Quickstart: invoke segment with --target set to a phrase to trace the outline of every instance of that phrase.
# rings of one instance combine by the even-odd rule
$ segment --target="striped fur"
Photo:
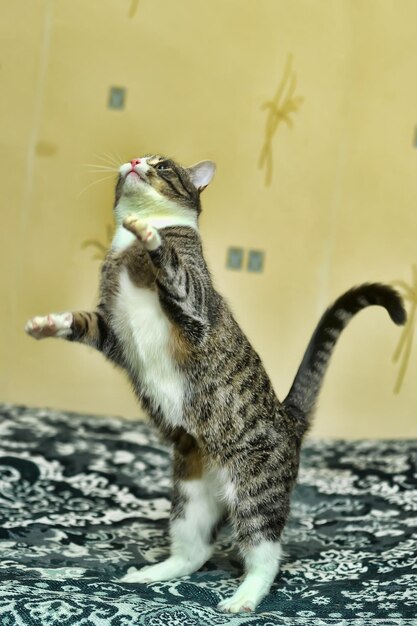
[[[312,413],[332,351],[340,334],[350,319],[361,309],[375,304],[386,308],[395,323],[404,324],[405,312],[400,296],[388,286],[376,284],[362,286],[345,293],[323,315],[312,338],[288,396],[282,404],[278,400],[260,358],[238,325],[225,301],[214,288],[204,257],[197,221],[201,209],[200,193],[215,172],[209,161],[187,169],[164,157],[149,155],[122,166],[116,188],[115,213],[116,235],[102,268],[99,303],[95,312],[66,314],[36,318],[28,323],[26,331],[36,337],[59,336],[93,346],[127,372],[137,396],[162,434],[174,447],[173,475],[174,479],[171,526],[172,554],[166,561],[125,575],[124,582],[155,581],[188,574],[200,567],[211,554],[217,526],[226,515],[231,519],[247,576],[234,596],[223,601],[220,609],[232,612],[253,610],[267,593],[279,568],[281,556],[280,538],[289,513],[291,491],[297,476],[302,438],[310,424]]]
[[[311,418],[330,358],[338,338],[351,319],[362,309],[374,305],[382,306],[387,310],[394,324],[403,325],[406,321],[406,314],[403,303],[398,293],[387,285],[375,284],[365,284],[350,290],[337,299],[333,305],[326,310],[319,322],[309,343],[291,388],[283,403],[286,409],[309,423]]]

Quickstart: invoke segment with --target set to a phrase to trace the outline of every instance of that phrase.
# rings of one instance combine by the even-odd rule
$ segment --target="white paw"
[[[61,314],[50,314],[46,316],[37,316],[28,321],[25,326],[25,330],[28,334],[37,339],[40,339],[48,337],[67,337],[71,335],[71,326],[73,321],[73,317],[72,313],[63,313]]]
[[[254,611],[256,605],[253,600],[249,594],[240,593],[238,589],[234,595],[230,598],[224,600],[218,604],[218,609],[224,612],[234,613],[249,612]]]
[[[133,215],[128,215],[123,221],[123,227],[138,237],[138,239],[142,241],[146,249],[152,251],[157,249],[161,244],[161,239],[157,230],[152,226],[142,221]]]
[[[219,603],[218,607],[221,611],[233,613],[248,612],[254,611],[256,607],[266,594],[265,588],[261,590],[259,583],[261,579],[247,576],[239,586],[233,595]]]
[[[127,574],[120,579],[120,582],[127,583],[144,583],[153,582],[150,578],[146,576],[146,572],[151,566],[146,566],[139,570],[133,567],[129,569]]]
[[[193,562],[177,556],[171,556],[164,561],[145,567],[139,570],[131,567],[129,571],[121,580],[121,582],[132,583],[144,583],[165,581],[191,574],[201,567],[201,562]]]
[[[272,581],[263,575],[247,574],[243,581],[235,592],[232,597],[226,599],[219,603],[218,608],[223,611],[232,613],[247,612],[253,611],[268,593],[271,587]]]

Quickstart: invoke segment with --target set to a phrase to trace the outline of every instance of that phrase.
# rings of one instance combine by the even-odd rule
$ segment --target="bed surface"
[[[14,406],[0,404],[0,626],[130,626],[142,624],[149,626],[262,625],[347,625],[392,626],[417,624],[417,441],[307,441],[304,446],[299,482],[292,499],[292,513],[283,538],[287,557],[270,594],[254,614],[228,615],[217,612],[216,604],[236,589],[242,569],[226,528],[220,533],[215,554],[203,570],[185,578],[163,583],[127,585],[116,581],[131,567],[163,559],[168,553],[168,525],[170,486],[170,454],[149,424]]]

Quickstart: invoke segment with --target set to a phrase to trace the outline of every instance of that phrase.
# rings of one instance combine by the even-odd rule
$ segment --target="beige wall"
[[[140,412],[122,375],[89,349],[56,341],[35,342],[23,334],[25,320],[35,314],[94,306],[99,263],[80,245],[88,238],[106,239],[106,225],[111,223],[113,183],[110,179],[79,192],[101,174],[88,174],[82,164],[99,162],[97,155],[120,153],[124,160],[151,151],[173,155],[186,165],[206,157],[218,161],[218,175],[205,194],[201,229],[216,283],[262,356],[280,397],[286,393],[318,316],[330,301],[353,284],[371,280],[411,279],[411,265],[417,262],[417,149],[413,147],[417,107],[417,5],[414,1],[284,0],[180,0],[174,1],[72,0],[16,0],[1,3],[2,97],[0,102],[2,215],[0,400],[133,417]],[[417,350],[415,344],[401,394],[392,392],[397,369],[390,360],[401,333],[381,310],[369,310],[356,318],[338,345],[323,392],[313,434],[348,437],[413,436],[417,434],[415,381],[417,373]],[[293,129],[281,123],[273,140],[274,168],[272,185],[267,187],[257,164],[264,137],[265,113],[260,106],[274,95],[290,52],[297,79],[296,95],[305,99],[293,117]],[[226,249],[230,244],[266,250],[266,265],[264,274],[236,273],[225,270]],[[126,110],[113,111],[106,108],[110,85],[127,87]]]

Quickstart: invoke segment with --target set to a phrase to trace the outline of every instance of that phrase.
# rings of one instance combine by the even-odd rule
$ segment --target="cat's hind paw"
[[[37,316],[28,321],[25,326],[26,333],[35,338],[40,339],[50,337],[60,337],[65,338],[70,336],[72,332],[73,317],[72,313],[64,313],[60,314],[50,314],[46,316]]]
[[[144,245],[146,249],[152,251],[157,249],[161,244],[161,239],[157,229],[141,220],[134,215],[128,215],[123,221],[123,227],[134,234]]]
[[[221,611],[231,613],[251,612],[255,610],[255,603],[248,598],[243,597],[239,597],[237,593],[235,595],[219,603],[217,608]]]
[[[152,577],[146,575],[146,572],[149,567],[150,566],[146,566],[138,570],[135,568],[130,568],[127,574],[126,574],[118,581],[124,583],[145,583],[152,582]]]
[[[171,556],[165,560],[158,563],[146,566],[138,570],[135,568],[130,568],[128,572],[120,581],[127,583],[144,583],[164,581],[185,576],[197,571],[202,564],[200,560],[194,561],[178,556]]]

